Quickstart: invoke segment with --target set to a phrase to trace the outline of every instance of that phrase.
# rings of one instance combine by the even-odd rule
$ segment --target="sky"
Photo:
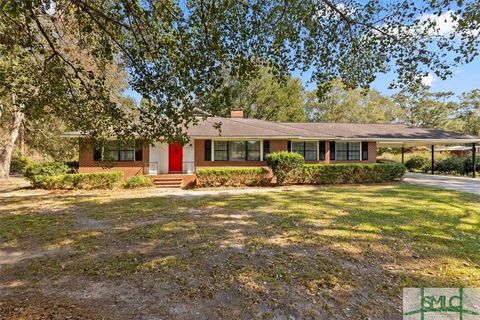
[[[470,91],[474,89],[480,89],[480,57],[477,57],[475,60],[468,64],[457,67],[452,69],[453,73],[451,77],[445,80],[440,79],[430,73],[428,77],[422,79],[423,83],[430,86],[432,91],[451,91],[457,96],[464,92]],[[378,74],[376,80],[371,84],[371,88],[377,90],[383,94],[389,96],[397,92],[397,90],[388,89],[389,84],[395,79],[395,74],[392,72],[385,74]],[[310,74],[302,74],[294,71],[293,76],[301,79],[305,87],[309,90],[315,90],[315,83],[309,83]],[[131,90],[127,90],[126,94],[134,98],[137,102],[141,99],[139,95]]]
[[[431,91],[450,91],[455,93],[455,95],[459,95],[464,92],[470,91],[474,89],[480,89],[480,57],[477,57],[475,60],[468,64],[453,68],[451,76],[445,80],[443,80],[431,74],[422,79],[422,83],[431,87]],[[399,91],[398,90],[388,88],[390,83],[397,78],[393,71],[385,74],[377,74],[376,80],[371,84],[371,88],[377,90],[383,94],[389,96]],[[294,71],[293,76],[301,79],[306,89],[310,90],[314,90],[316,85],[309,82],[310,74],[302,74]]]
[[[464,92],[470,91],[474,89],[480,89],[480,57],[468,64],[459,66],[452,68],[452,75],[448,78],[443,80],[432,74],[430,74],[422,79],[423,84],[430,86],[431,90],[436,92],[441,91],[451,91],[457,96]],[[399,90],[388,89],[389,85],[395,78],[394,71],[384,74],[378,74],[376,80],[371,84],[371,88],[377,90],[383,94],[389,96],[397,92]],[[425,14],[425,18],[435,18],[439,29],[438,33],[443,34],[449,34],[453,29],[455,23],[451,16],[452,11],[448,11],[438,17]],[[316,84],[309,82],[311,73],[307,73],[303,74],[299,72],[293,72],[292,76],[300,78],[302,82],[307,90],[315,90]],[[139,101],[140,97],[137,93],[131,90],[127,90],[126,94]]]
[[[475,89],[480,89],[480,57],[477,57],[475,60],[468,64],[452,68],[452,75],[448,78],[443,80],[432,74],[430,74],[422,79],[422,83],[431,87],[431,91],[450,91],[457,95]],[[455,22],[452,16],[452,11],[447,11],[438,17],[428,14],[423,15],[426,18],[435,18],[438,28],[438,34],[447,35],[454,31]],[[399,90],[393,90],[388,88],[390,83],[394,81],[396,77],[393,71],[385,74],[378,74],[376,79],[371,85],[372,88],[377,90],[386,95],[392,95]],[[311,90],[315,89],[315,84],[308,83],[309,74],[298,74],[294,74],[301,79],[307,89]]]
[[[470,91],[474,89],[480,89],[480,57],[477,57],[474,61],[466,65],[463,65],[452,69],[453,73],[451,77],[445,80],[440,79],[431,74],[427,77],[422,79],[422,83],[430,86],[432,91],[451,91],[458,95],[464,92]],[[371,87],[389,96],[397,91],[388,89],[388,85],[394,78],[394,73],[389,73],[384,75],[379,75],[376,80],[372,83]]]

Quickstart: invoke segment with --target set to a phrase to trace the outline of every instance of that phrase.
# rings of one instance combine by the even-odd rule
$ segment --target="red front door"
[[[173,143],[169,144],[169,172],[173,173],[176,172],[181,173],[182,171],[183,149],[182,145],[177,143]]]

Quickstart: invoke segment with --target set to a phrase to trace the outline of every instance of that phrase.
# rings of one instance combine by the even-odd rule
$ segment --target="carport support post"
[[[432,145],[431,148],[431,174],[434,175],[434,164],[435,166],[434,157],[434,145]]]
[[[405,149],[403,146],[401,149],[401,159],[403,165],[404,163],[404,153]]]
[[[473,170],[473,178],[475,178],[476,174],[476,143],[472,143],[472,154]]]

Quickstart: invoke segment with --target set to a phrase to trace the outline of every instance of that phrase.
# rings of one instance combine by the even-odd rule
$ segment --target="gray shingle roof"
[[[282,139],[323,139],[327,140],[344,139],[383,141],[410,141],[417,142],[422,141],[425,143],[431,140],[440,140],[437,142],[454,143],[458,143],[475,142],[480,141],[480,137],[447,131],[415,127],[398,124],[363,124],[341,123],[299,123],[273,122],[256,119],[232,118],[209,117],[205,119],[199,118],[198,124],[187,129],[188,135],[194,138],[213,138],[217,137],[234,138],[259,138]],[[80,132],[65,132],[62,136],[69,137],[77,137],[82,136]],[[220,130],[215,127],[216,124],[220,124]]]
[[[199,124],[188,129],[188,134],[191,136],[200,136],[204,137],[209,136],[216,137],[220,136],[229,137],[281,137],[304,136],[308,136],[313,133],[310,131],[295,127],[290,127],[281,123],[272,122],[256,119],[230,118],[210,117],[205,120],[200,120]],[[214,127],[216,124],[220,124],[220,130]]]
[[[454,132],[424,128],[415,127],[398,124],[363,124],[341,123],[299,123],[273,122],[255,119],[227,118],[209,117],[205,121],[201,120],[196,126],[189,128],[188,135],[195,137],[255,137],[314,138],[369,139],[404,139],[409,140],[413,139],[430,140],[442,139],[451,140],[463,140],[467,139],[480,141],[480,137],[472,136]],[[214,124],[221,124],[220,131],[214,127]]]

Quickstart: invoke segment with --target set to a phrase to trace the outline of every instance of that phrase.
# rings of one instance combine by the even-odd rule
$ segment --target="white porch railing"
[[[184,161],[182,164],[182,169],[183,173],[189,174],[193,174],[195,171],[195,166],[193,161]]]
[[[158,162],[145,162],[144,165],[143,173],[149,175],[154,175],[159,174],[159,171]]]
[[[145,162],[144,165],[144,174],[151,175],[165,174],[169,172],[167,171],[163,171],[159,169],[159,163],[157,162]],[[182,173],[185,174],[191,174],[195,173],[195,166],[193,161],[183,161],[182,164]]]

